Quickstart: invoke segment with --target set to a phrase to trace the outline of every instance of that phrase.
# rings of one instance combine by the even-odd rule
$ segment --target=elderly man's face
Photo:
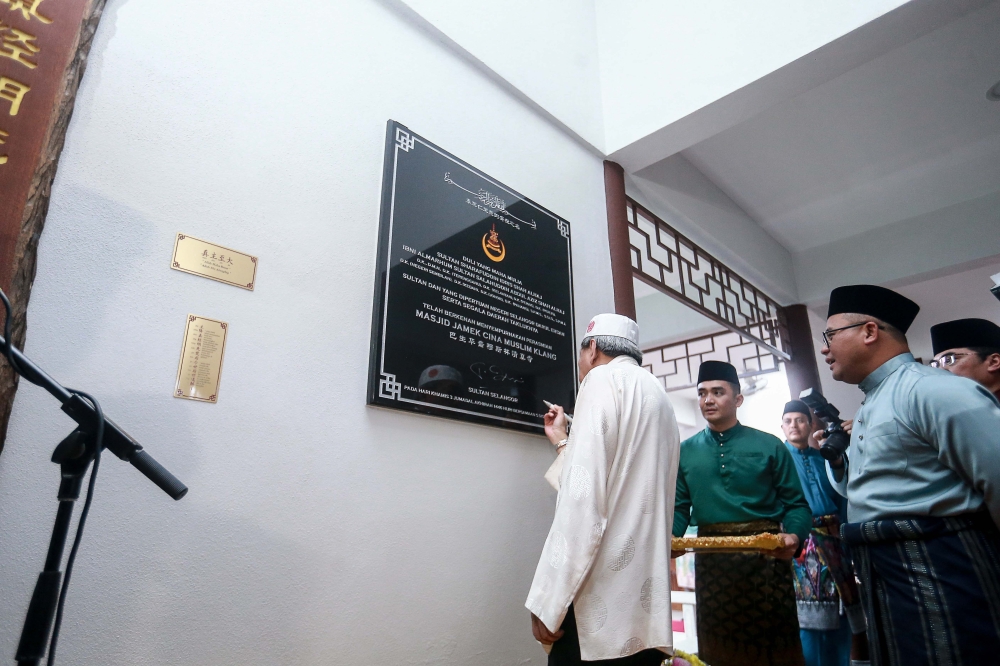
[[[841,314],[828,317],[825,343],[821,350],[835,380],[857,385],[866,377],[865,361],[871,354],[870,348],[864,343],[869,328],[874,327],[874,324],[860,324]]]

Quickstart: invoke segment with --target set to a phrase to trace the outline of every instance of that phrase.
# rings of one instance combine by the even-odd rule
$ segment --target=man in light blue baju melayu
[[[920,309],[915,303],[887,289],[864,284],[832,291],[823,352],[836,380],[858,385],[866,396],[856,416],[847,453],[828,468],[835,487],[848,498],[848,521],[842,533],[851,548],[868,622],[872,666],[917,666],[937,664],[976,666],[1000,661],[1000,501],[1000,404],[988,390],[968,379],[917,363],[910,353],[904,334]]]

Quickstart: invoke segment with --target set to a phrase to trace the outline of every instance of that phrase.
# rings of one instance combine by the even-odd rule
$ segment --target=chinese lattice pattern
[[[695,387],[700,365],[703,361],[712,360],[728,362],[734,365],[741,378],[778,371],[781,360],[767,349],[735,332],[729,330],[713,334],[649,349],[643,352],[643,365],[662,381],[666,391]]]
[[[628,214],[631,261],[634,275],[648,284],[669,292],[719,324],[760,344],[784,359],[790,359],[782,333],[784,317],[780,305],[677,231],[632,200],[628,198]]]

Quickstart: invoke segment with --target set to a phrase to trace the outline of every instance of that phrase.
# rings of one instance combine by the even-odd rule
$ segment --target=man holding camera
[[[831,294],[823,352],[836,380],[858,385],[866,395],[854,423],[848,450],[828,465],[832,482],[848,499],[848,522],[843,529],[860,580],[873,666],[952,664],[956,666],[994,663],[1000,653],[1000,530],[1000,448],[995,444],[1000,427],[1000,404],[988,390],[970,380],[919,364],[910,353],[905,335],[920,306],[891,290],[867,284],[836,288]]]
[[[850,666],[853,636],[858,637],[857,657],[867,657],[867,648],[863,640],[866,624],[850,556],[840,534],[840,527],[846,520],[846,500],[832,488],[826,472],[825,461],[818,450],[810,446],[813,421],[812,410],[802,400],[792,400],[785,405],[781,426],[813,518],[813,526],[800,553],[793,562],[793,569],[800,634],[806,666]],[[841,608],[847,617],[841,617]]]
[[[772,666],[801,666],[803,662],[790,561],[810,531],[812,520],[791,456],[781,441],[774,436],[739,424],[736,411],[743,401],[737,371],[730,363],[706,360],[700,365],[697,388],[700,409],[709,427],[681,444],[672,535],[682,537],[693,515],[698,527],[698,536],[746,536],[765,532],[778,533],[785,545],[772,553],[696,554],[696,600],[699,658],[712,665],[765,664]]]
[[[1000,400],[1000,327],[990,321],[982,319],[960,319],[931,326],[931,334],[934,359],[930,364],[934,367],[945,369],[953,374],[971,379],[984,386]]]

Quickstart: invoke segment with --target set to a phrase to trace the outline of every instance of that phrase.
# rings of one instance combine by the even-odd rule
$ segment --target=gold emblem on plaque
[[[254,287],[257,264],[257,257],[183,234],[177,234],[170,268],[176,270],[204,277],[252,291]]]
[[[505,258],[506,249],[497,232],[494,224],[491,230],[485,234],[482,239],[482,245],[484,252],[489,259],[495,262],[500,262]]]
[[[187,318],[181,355],[174,392],[174,397],[212,403],[217,403],[228,324],[224,322],[189,314]]]

